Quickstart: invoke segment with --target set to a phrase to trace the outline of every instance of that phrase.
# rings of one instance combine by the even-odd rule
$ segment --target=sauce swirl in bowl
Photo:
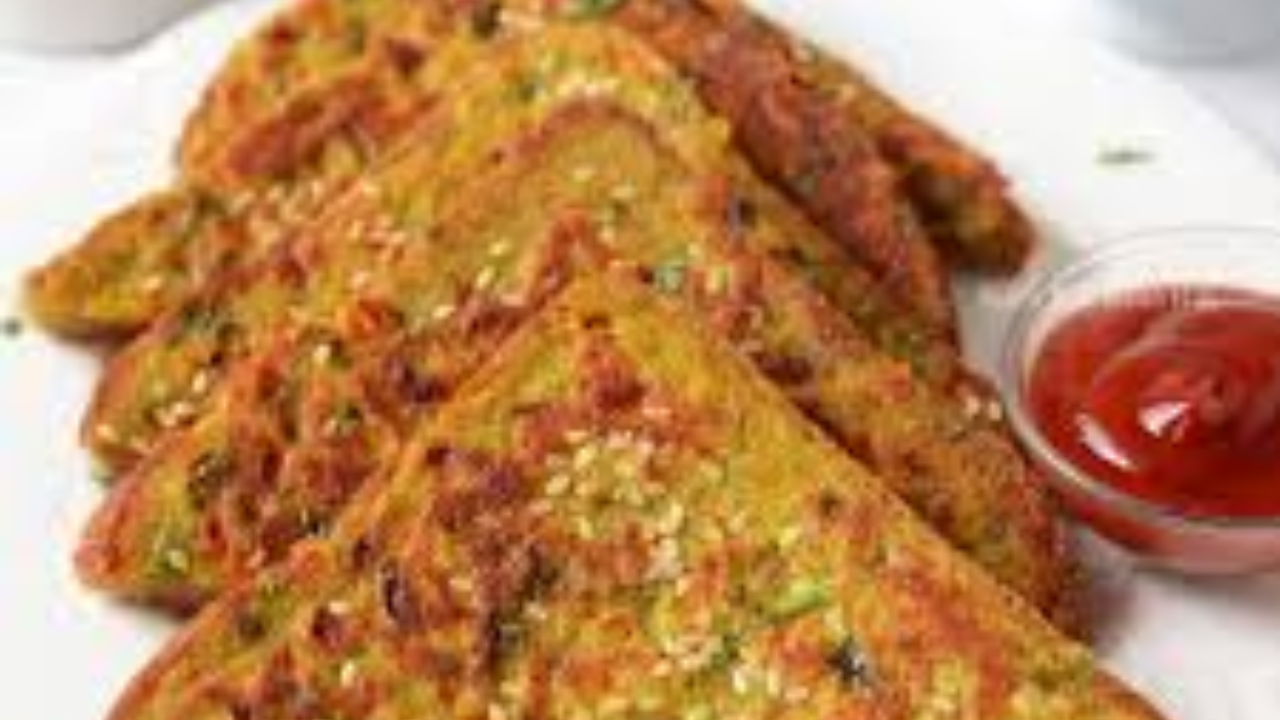
[[[1109,245],[1042,281],[1020,307],[1007,334],[1001,376],[1013,425],[1049,483],[1073,514],[1103,535],[1163,565],[1194,572],[1235,572],[1280,566],[1280,235],[1259,231],[1206,228],[1159,232]]]
[[[1197,516],[1280,517],[1280,298],[1223,288],[1174,286],[1137,292],[1084,309],[1059,324],[1044,341],[1029,380],[1029,402],[1036,422],[1053,445],[1091,475],[1130,494]]]

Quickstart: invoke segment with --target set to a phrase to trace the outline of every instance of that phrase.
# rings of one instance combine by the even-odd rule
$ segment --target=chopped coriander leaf
[[[1119,167],[1134,166],[1148,163],[1154,160],[1154,153],[1150,150],[1134,146],[1113,146],[1102,149],[1098,155],[1098,162],[1104,166]]]
[[[600,17],[609,13],[621,5],[626,0],[573,0],[567,4],[566,15],[573,19],[588,19]]]
[[[324,430],[327,437],[336,437],[348,435],[358,428],[364,419],[363,412],[360,407],[353,403],[348,402],[340,405],[327,420]]]
[[[21,318],[11,316],[0,319],[0,333],[3,337],[14,338],[20,336],[25,328]]]
[[[836,676],[844,688],[851,690],[866,687],[872,682],[872,671],[870,661],[862,647],[851,637],[845,637],[826,655],[826,665]]]
[[[688,270],[687,264],[682,261],[669,261],[656,266],[653,270],[653,281],[656,288],[664,293],[679,293],[683,288]]]
[[[772,620],[781,622],[797,618],[827,606],[832,600],[831,588],[824,582],[811,578],[798,578],[789,584],[768,608],[767,614]]]
[[[91,470],[91,475],[94,482],[100,485],[110,485],[115,479],[115,475],[113,471],[105,466],[95,465]]]

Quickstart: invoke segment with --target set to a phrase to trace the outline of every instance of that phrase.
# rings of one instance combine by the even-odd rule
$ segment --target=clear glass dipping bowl
[[[1193,515],[1132,495],[1088,475],[1052,445],[1042,433],[1028,405],[1027,380],[1048,333],[1077,311],[1152,286],[1217,286],[1280,295],[1280,232],[1260,229],[1221,227],[1199,227],[1148,231],[1097,246],[1039,282],[1020,305],[1007,330],[1000,360],[999,378],[1012,425],[1049,484],[1071,512],[1097,532],[1157,564],[1186,572],[1224,574],[1280,567],[1280,516],[1259,518]]]

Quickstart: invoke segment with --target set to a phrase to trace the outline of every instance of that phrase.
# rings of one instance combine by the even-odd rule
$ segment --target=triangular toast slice
[[[308,2],[269,25],[235,55],[191,121],[181,186],[145,199],[105,221],[81,244],[31,275],[27,297],[34,315],[50,328],[73,334],[130,334],[208,278],[211,269],[248,262],[280,235],[271,226],[315,212],[333,192],[402,140],[415,112],[430,104],[437,78],[453,75],[430,70],[443,47],[469,40],[482,43],[536,24],[511,20],[520,14],[492,6],[398,0],[358,0],[342,3]],[[890,170],[857,124],[823,89],[793,82],[803,63],[784,43],[735,14],[687,5],[637,2],[611,22],[646,40],[684,73],[696,79],[701,96],[729,119],[745,151],[821,224],[875,270],[879,282],[898,294],[900,302],[945,331],[951,321],[945,279]],[[898,146],[920,147],[941,167],[968,167],[947,144],[921,141],[923,130]],[[1010,207],[996,174],[982,175],[999,208]],[[579,18],[580,14],[541,7],[540,16]],[[964,178],[949,184],[947,197],[964,195]],[[733,48],[710,57],[697,48]],[[158,203],[169,209],[161,216],[152,211]],[[966,220],[966,228],[988,226]]]
[[[289,104],[258,125],[243,128],[221,164],[197,177],[185,176],[169,188],[150,193],[98,222],[78,244],[58,255],[26,277],[26,303],[32,316],[44,326],[66,336],[113,339],[129,338],[211,278],[256,261],[317,215],[362,173],[386,155],[394,145],[421,122],[431,103],[427,94],[408,90],[409,76],[374,69],[372,62],[309,92],[292,97]]]
[[[317,214],[362,173],[387,156],[420,123],[432,104],[432,93],[417,83],[433,79],[424,72],[429,38],[443,34],[431,4],[362,0],[350,3],[307,2],[286,16],[296,22],[273,22],[251,48],[276,68],[272,81],[207,93],[212,103],[237,110],[218,134],[217,157],[181,173],[174,186],[146,195],[96,224],[81,242],[29,274],[26,284],[27,308],[42,325],[73,337],[125,338],[135,334],[212,277],[230,268],[248,266]],[[393,26],[400,40],[386,38],[366,48],[357,59],[345,54],[342,40],[382,22]],[[307,69],[325,69],[315,83],[301,81]]]
[[[766,373],[846,448],[876,469],[946,535],[1053,618],[1070,612],[1070,567],[1051,511],[1011,442],[955,400],[915,380],[909,368],[875,349],[852,324],[803,281],[754,249],[777,247],[780,231],[759,217],[742,223],[733,179],[683,159],[658,130],[607,104],[570,107],[509,153],[501,167],[472,179],[429,241],[406,245],[396,261],[370,279],[364,292],[329,320],[281,325],[269,344],[237,367],[207,412],[187,431],[171,436],[118,486],[92,524],[78,560],[89,583],[134,598],[189,608],[256,567],[280,558],[295,540],[326,531],[349,497],[384,472],[413,424],[452,392],[498,343],[536,310],[542,299],[582,268],[619,264],[635,270],[664,292],[681,298],[718,333]]]
[[[913,316],[901,314],[870,275],[757,179],[730,149],[724,123],[707,114],[686,82],[661,58],[626,33],[604,27],[562,25],[499,42],[441,48],[431,68],[445,79],[433,113],[398,155],[330,204],[317,220],[293,230],[291,240],[275,245],[264,260],[225,274],[170,311],[109,364],[83,426],[85,442],[110,470],[122,471],[147,452],[161,432],[195,420],[226,367],[251,350],[286,314],[308,317],[331,313],[344,297],[396,253],[399,244],[418,242],[429,235],[438,209],[455,187],[499,158],[503,142],[575,98],[602,97],[627,107],[658,128],[681,155],[741,180],[746,204],[776,229],[774,245],[764,249],[807,276],[839,306],[868,327],[898,357],[945,381],[955,379],[957,363],[950,351]]]
[[[288,561],[239,586],[206,610],[137,677],[109,716],[113,720],[334,717],[403,720],[422,718],[1013,718],[1029,720],[1157,720],[1159,714],[1100,668],[1085,649],[1070,642],[928,530],[869,473],[834,447],[759,375],[691,318],[616,275],[575,286],[508,345],[421,431],[386,483],[360,498],[327,541],[300,546]]]
[[[806,89],[834,100],[845,120],[866,131],[906,184],[906,192],[935,237],[943,241],[966,265],[1005,271],[1020,268],[1034,242],[1034,230],[1008,194],[1003,179],[991,163],[947,133],[896,101],[858,69],[801,40],[732,0],[694,0],[678,3],[643,0],[597,4],[530,0],[442,0],[434,4],[406,0],[312,0],[282,14],[240,47],[222,68],[189,121],[180,154],[184,168],[197,169],[216,161],[231,128],[242,127],[270,113],[280,97],[309,88],[378,51],[382,44],[429,43],[430,38],[415,29],[435,23],[409,20],[406,12],[437,12],[440,5],[464,15],[474,31],[489,33],[556,11],[611,19],[620,4],[622,18],[648,38],[665,37],[686,47],[708,46],[714,38],[706,31],[697,34],[676,32],[685,17],[703,16],[722,32],[731,31],[735,44],[771,47]],[[313,53],[327,58],[325,64],[299,61]],[[339,45],[339,39],[356,34],[364,43]],[[295,61],[282,72],[281,56]],[[260,93],[263,87],[272,87],[278,95]],[[647,12],[650,19],[638,23],[637,19]]]

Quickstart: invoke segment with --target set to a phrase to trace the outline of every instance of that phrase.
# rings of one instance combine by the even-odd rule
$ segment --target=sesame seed
[[[673,539],[669,537],[659,541],[657,545],[649,572],[650,578],[657,581],[669,581],[678,577],[681,573],[680,549],[678,543]]]
[[[785,550],[796,546],[803,534],[803,528],[798,524],[793,524],[782,529],[777,538],[777,543],[778,547]]]
[[[684,523],[686,515],[685,508],[680,504],[676,503],[671,505],[660,519],[657,528],[659,533],[668,536],[677,534],[680,530]]]
[[[495,268],[491,266],[485,266],[476,277],[474,284],[476,289],[480,291],[486,291],[492,287],[497,278],[497,272]]]
[[[569,488],[572,481],[571,477],[566,474],[557,474],[550,479],[547,483],[545,489],[546,494],[551,497],[557,497],[563,495]]]
[[[784,690],[784,699],[787,703],[794,704],[800,704],[810,699],[811,694],[809,690],[802,686],[790,686]]]
[[[989,421],[993,423],[999,423],[1003,418],[1003,408],[999,401],[993,398],[986,403],[986,416]]]
[[[574,468],[578,470],[584,470],[598,457],[599,451],[599,446],[592,444],[587,444],[581,446],[574,455],[573,462]]]
[[[353,275],[350,280],[349,286],[352,291],[361,291],[365,289],[370,285],[372,278],[370,273],[366,271],[360,271]]]
[[[122,439],[118,430],[114,425],[103,423],[97,425],[94,430],[95,436],[101,441],[111,444],[116,444],[120,443]]]
[[[195,396],[202,396],[206,394],[211,387],[213,382],[213,372],[207,368],[197,372],[193,378],[190,387],[191,393]]]
[[[647,419],[658,421],[669,419],[674,412],[670,408],[664,405],[659,405],[650,403],[646,403],[641,410],[643,416]]]
[[[171,570],[180,573],[185,573],[191,570],[191,560],[190,556],[185,550],[177,548],[170,548],[164,554],[164,562],[166,567]]]
[[[627,203],[633,201],[638,195],[638,190],[634,185],[628,184],[616,186],[610,191],[610,198],[621,203]]]
[[[439,322],[447,319],[455,313],[456,307],[451,304],[442,304],[437,306],[432,310],[431,315],[432,320]]]
[[[375,199],[382,193],[378,185],[368,178],[364,178],[357,183],[354,190],[357,196],[369,199]]]
[[[781,698],[783,691],[783,679],[778,671],[770,669],[763,672],[764,686],[765,692],[770,696],[776,698]]]
[[[341,687],[348,688],[354,685],[358,678],[359,668],[356,661],[352,659],[346,659],[341,665],[339,669],[339,683]]]
[[[328,365],[334,355],[334,348],[332,343],[325,342],[319,345],[313,350],[311,358],[314,364],[322,366]]]
[[[142,290],[147,293],[155,293],[160,291],[164,287],[166,280],[162,274],[158,273],[154,273],[146,277],[141,286]]]

